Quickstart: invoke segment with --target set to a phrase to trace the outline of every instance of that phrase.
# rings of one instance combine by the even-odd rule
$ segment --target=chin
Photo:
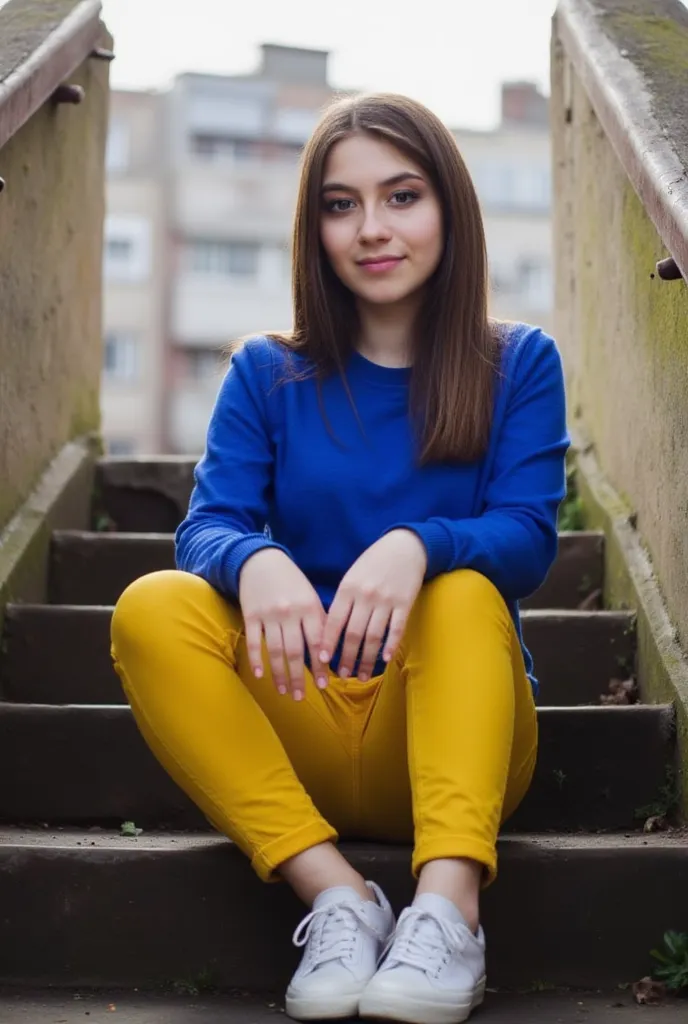
[[[379,286],[365,289],[357,289],[355,293],[358,299],[371,305],[388,305],[400,303],[407,299],[414,293],[416,289],[405,287],[403,288],[386,286]]]

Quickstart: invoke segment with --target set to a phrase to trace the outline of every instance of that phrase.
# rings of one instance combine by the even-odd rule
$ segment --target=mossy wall
[[[688,650],[688,289],[683,281],[664,282],[655,273],[655,262],[669,255],[627,177],[554,30],[552,116],[554,167],[557,335],[565,362],[572,426],[591,442],[600,465],[627,509],[650,556],[680,642]],[[666,27],[651,21],[645,60]],[[640,31],[640,23],[635,19],[632,31]]]
[[[98,429],[101,358],[101,279],[104,206],[104,155],[107,126],[109,64],[91,58],[67,79],[85,89],[85,100],[79,105],[46,103],[0,150],[0,175],[7,184],[0,196],[0,530],[22,503],[47,465],[69,440]],[[109,46],[112,40],[104,29],[102,45]]]

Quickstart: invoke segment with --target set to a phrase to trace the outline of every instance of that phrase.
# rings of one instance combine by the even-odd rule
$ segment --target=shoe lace
[[[450,957],[462,949],[466,941],[466,929],[460,925],[453,924],[429,912],[412,906],[404,910],[399,919],[395,934],[391,937],[381,956],[381,961],[387,959],[388,965],[397,964],[407,965],[437,974]]]
[[[308,950],[313,965],[319,965],[329,961],[349,958],[354,950],[357,936],[361,927],[378,939],[382,938],[365,915],[365,908],[363,903],[343,902],[316,909],[307,914],[295,930],[292,941],[296,947],[303,947],[310,942]]]

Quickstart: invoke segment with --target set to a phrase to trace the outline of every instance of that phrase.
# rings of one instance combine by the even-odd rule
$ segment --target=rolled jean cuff
[[[312,822],[295,831],[272,842],[256,852],[252,858],[252,867],[262,881],[270,882],[279,881],[275,874],[280,864],[314,846],[326,842],[336,842],[338,838],[337,832],[323,820]]]
[[[482,882],[482,888],[489,886],[497,878],[497,855],[495,845],[473,837],[457,835],[450,835],[435,839],[422,840],[418,842],[414,850],[412,862],[412,869],[415,879],[419,876],[421,868],[428,862],[439,859],[470,859],[482,864],[485,870]]]

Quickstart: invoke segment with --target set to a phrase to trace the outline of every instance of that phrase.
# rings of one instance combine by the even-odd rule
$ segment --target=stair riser
[[[109,653],[110,608],[58,608],[23,606],[10,606],[6,615],[5,634],[6,653],[0,662],[0,689],[4,699],[29,703],[85,703],[90,704],[123,703],[121,688],[112,668]],[[613,677],[624,677],[632,670],[635,654],[634,620],[630,613],[565,613],[533,611],[523,614],[524,638],[535,660],[535,669],[541,684],[541,703],[557,707],[597,702]]]
[[[193,485],[193,471],[197,460],[183,457],[173,457],[165,459],[102,459],[96,464],[95,493],[93,504],[94,526],[99,527],[99,520],[105,516],[121,531],[146,532],[173,532],[186,513]]]
[[[199,812],[164,771],[141,738],[129,708],[57,708],[11,705],[0,708],[0,778],[12,780],[12,785],[0,788],[0,820],[12,823],[46,822],[75,824],[132,820],[145,827],[195,828],[203,825]],[[666,777],[666,766],[672,761],[674,748],[672,709],[655,707],[539,710],[540,749],[533,787],[508,827],[521,831],[538,830],[630,829],[639,827],[637,809],[654,801]]]
[[[141,575],[160,570],[174,568],[174,549],[172,535],[127,535],[65,531],[55,533],[52,544],[49,586],[50,602],[57,604],[114,604],[127,585]],[[602,587],[603,559],[603,538],[597,533],[568,533],[560,535],[559,554],[544,585],[522,604],[524,608],[577,608],[581,601]]]
[[[0,949],[0,982],[45,986],[151,986],[194,977],[209,970],[219,986],[262,991],[284,987],[298,958],[290,943],[291,932],[304,910],[285,886],[263,886],[237,851],[224,844],[206,849],[174,852],[85,850],[80,855],[68,850],[0,849]],[[501,878],[484,894],[483,921],[488,939],[489,985],[521,988],[537,982],[565,986],[613,986],[647,974],[651,964],[648,955],[667,928],[683,929],[688,916],[685,851],[677,850],[571,851],[569,856],[510,840],[501,842]],[[398,911],[412,895],[408,852],[394,850],[382,857],[354,849],[348,853],[356,868],[382,885]]]

